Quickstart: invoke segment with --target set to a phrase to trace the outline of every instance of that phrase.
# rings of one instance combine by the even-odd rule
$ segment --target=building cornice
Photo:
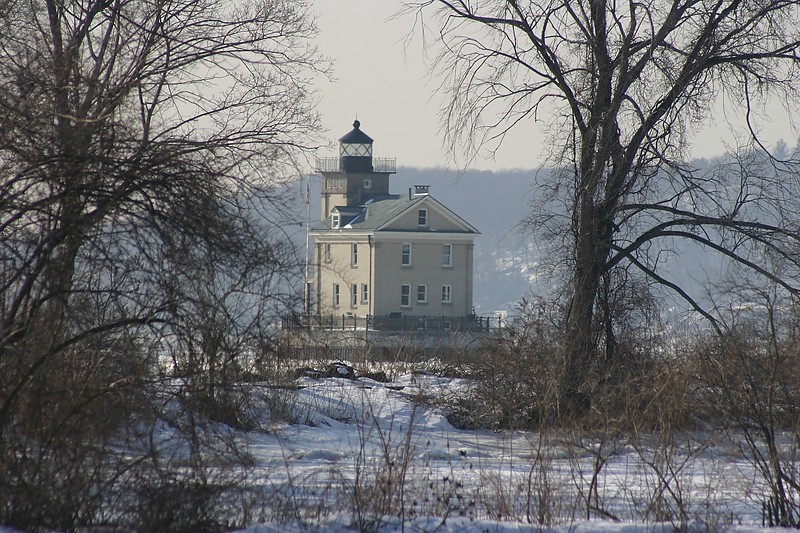
[[[352,242],[356,240],[363,241],[368,241],[370,237],[376,242],[392,241],[397,242],[420,241],[457,242],[472,242],[479,234],[462,232],[418,231],[373,231],[367,232],[342,229],[341,230],[311,231],[309,235],[319,242]]]

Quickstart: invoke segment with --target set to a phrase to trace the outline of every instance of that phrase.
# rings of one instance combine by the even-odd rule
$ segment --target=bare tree
[[[547,119],[552,126],[552,162],[557,169],[548,189],[568,206],[559,213],[569,230],[569,308],[565,329],[565,360],[560,388],[563,414],[582,413],[588,405],[586,382],[597,368],[607,316],[597,310],[607,274],[617,268],[634,268],[655,283],[671,289],[714,324],[716,319],[678,282],[661,271],[662,253],[678,241],[687,241],[746,266],[758,275],[776,280],[788,291],[797,291],[796,245],[797,181],[796,162],[758,159],[747,149],[745,158],[705,171],[686,165],[686,146],[692,127],[707,118],[721,92],[736,102],[747,121],[755,148],[761,147],[752,119],[764,100],[773,97],[784,102],[797,101],[800,37],[798,1],[767,2],[676,0],[637,2],[540,0],[427,0],[406,3],[417,14],[418,28],[427,33],[429,12],[439,24],[436,34],[443,44],[438,63],[444,74],[443,90],[451,97],[443,109],[444,131],[454,148],[466,143],[468,149],[501,140],[519,121]],[[779,278],[762,260],[766,252],[791,264]]]
[[[292,266],[281,249],[285,235],[271,223],[279,220],[278,185],[296,172],[297,162],[313,145],[320,127],[306,81],[328,69],[309,41],[316,31],[306,1],[248,0],[225,2],[183,0],[3,0],[0,7],[0,455],[9,475],[0,481],[3,520],[29,527],[72,528],[98,518],[90,506],[64,500],[108,488],[134,465],[125,457],[118,468],[109,467],[108,443],[142,423],[131,419],[150,410],[140,402],[137,412],[128,401],[144,402],[159,359],[190,324],[205,317],[208,330],[264,331],[270,306],[278,306],[278,276]],[[209,335],[202,370],[213,375],[221,366]],[[75,481],[60,490],[47,486],[54,479]]]
[[[760,482],[754,496],[762,505],[762,520],[765,525],[797,528],[800,524],[800,412],[797,405],[797,386],[800,381],[800,361],[797,299],[786,298],[774,283],[748,287],[740,283],[733,289],[746,295],[751,305],[731,307],[724,322],[724,335],[700,340],[696,347],[696,372],[700,395],[699,402],[746,461],[750,463]]]

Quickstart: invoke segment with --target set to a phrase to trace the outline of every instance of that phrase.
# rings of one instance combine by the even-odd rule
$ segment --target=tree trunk
[[[589,407],[589,399],[586,384],[590,376],[596,351],[596,336],[594,330],[594,307],[602,271],[605,242],[598,240],[597,221],[597,210],[590,197],[581,199],[578,231],[576,237],[576,252],[571,304],[565,331],[565,358],[559,390],[559,410],[562,417],[571,418],[584,412]]]

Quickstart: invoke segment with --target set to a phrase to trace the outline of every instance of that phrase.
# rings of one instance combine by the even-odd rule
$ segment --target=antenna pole
[[[311,177],[310,173],[307,177],[306,188],[306,204],[307,208],[306,231],[305,262],[304,295],[304,304],[307,323],[310,327],[311,305],[311,281],[309,275],[310,234],[310,222],[311,218],[310,199],[310,181]]]

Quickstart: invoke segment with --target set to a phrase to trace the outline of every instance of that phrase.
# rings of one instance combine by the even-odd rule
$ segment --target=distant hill
[[[543,254],[552,254],[530,229],[522,227],[521,222],[531,214],[535,192],[534,183],[547,177],[547,170],[485,172],[473,171],[462,174],[444,169],[400,168],[392,182],[394,191],[400,192],[416,184],[429,184],[433,195],[478,228],[483,233],[475,242],[475,283],[474,300],[478,314],[488,314],[511,309],[524,297],[533,294],[546,294],[558,288],[554,273],[542,264]],[[680,286],[701,305],[707,305],[712,299],[719,304],[731,296],[723,292],[731,276],[728,263],[720,255],[687,240],[664,240],[654,243],[654,252],[658,250],[660,275]],[[688,310],[690,305],[666,287],[654,287],[662,299],[663,307],[670,315]],[[725,160],[721,158],[712,161],[701,159],[690,163],[695,169],[709,169]]]

